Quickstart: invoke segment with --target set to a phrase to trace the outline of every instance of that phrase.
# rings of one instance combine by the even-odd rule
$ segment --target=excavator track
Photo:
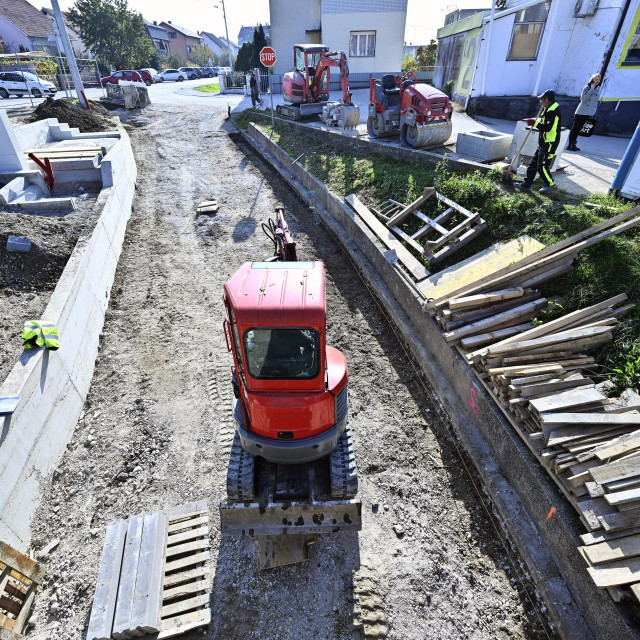
[[[291,119],[295,121],[301,120],[302,116],[300,109],[298,107],[292,106],[285,104],[278,104],[276,107],[276,112],[280,115]]]
[[[329,456],[331,489],[331,497],[335,499],[351,499],[356,496],[358,489],[358,481],[356,459],[352,435],[349,422],[348,421],[345,429],[339,439],[336,447]]]
[[[239,435],[236,431],[234,438],[230,455],[227,476],[227,492],[228,500],[232,502],[249,502],[254,500],[255,496],[255,484],[254,480],[255,466],[255,461],[254,457],[243,449]]]

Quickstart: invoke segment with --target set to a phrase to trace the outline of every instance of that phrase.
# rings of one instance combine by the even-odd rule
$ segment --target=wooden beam
[[[524,293],[524,289],[520,287],[513,288],[496,291],[489,293],[453,299],[449,301],[449,308],[452,310],[458,310],[473,307],[481,306],[485,304],[491,304],[500,301],[522,297]]]
[[[390,218],[386,225],[389,229],[390,228],[399,224],[410,214],[421,206],[431,197],[437,193],[434,187],[426,187],[420,197],[408,205],[401,211]]]

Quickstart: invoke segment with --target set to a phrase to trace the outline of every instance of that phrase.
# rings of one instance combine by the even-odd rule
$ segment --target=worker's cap
[[[555,100],[556,96],[555,92],[550,89],[548,89],[538,96],[538,100],[545,98],[552,100]]]

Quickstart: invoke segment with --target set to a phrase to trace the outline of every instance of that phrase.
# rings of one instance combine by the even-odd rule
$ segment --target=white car
[[[142,68],[144,69],[140,69],[140,71],[146,71],[150,73],[153,78],[154,82],[162,82],[164,81],[160,74],[159,75],[158,71],[153,68]]]
[[[44,80],[29,72],[17,71],[0,71],[0,98],[7,98],[12,94],[23,96],[29,93],[35,98],[57,94],[57,89],[55,85],[48,81]]]
[[[176,81],[181,82],[188,78],[187,74],[176,69],[166,69],[159,74],[163,81]]]

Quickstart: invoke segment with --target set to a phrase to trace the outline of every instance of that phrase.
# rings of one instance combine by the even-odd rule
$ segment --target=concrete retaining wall
[[[91,383],[102,327],[131,209],[137,170],[129,138],[124,129],[119,126],[120,139],[101,164],[105,184],[95,205],[103,210],[90,237],[79,240],[41,318],[57,323],[61,337],[61,348],[57,351],[25,351],[0,388],[0,396],[20,396],[21,400],[15,414],[0,419],[0,539],[23,550],[29,545],[30,527],[41,493],[41,485],[56,467],[74,430]]]
[[[375,236],[345,203],[299,165],[291,165],[291,157],[251,124],[245,138],[317,212],[354,259],[369,284],[384,306],[392,322],[400,329],[407,347],[420,365],[427,379],[438,395],[468,453],[482,478],[486,490],[497,509],[548,607],[550,616],[563,638],[581,640],[592,638],[632,639],[636,637],[607,593],[597,589],[587,574],[585,562],[577,551],[579,534],[584,532],[577,515],[510,425],[462,358],[447,345],[435,321],[422,310],[422,300],[398,269],[387,261]],[[556,513],[547,521],[551,507],[556,507]],[[473,398],[477,414],[469,404]]]

